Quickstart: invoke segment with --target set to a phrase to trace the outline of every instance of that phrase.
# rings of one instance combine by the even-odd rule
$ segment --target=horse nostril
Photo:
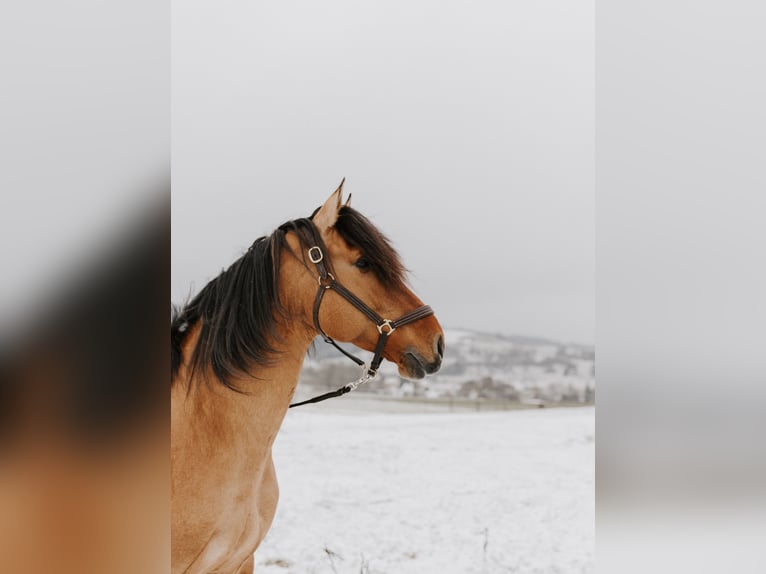
[[[444,352],[444,342],[443,337],[441,334],[438,338],[437,343],[437,352],[440,358],[443,358]]]

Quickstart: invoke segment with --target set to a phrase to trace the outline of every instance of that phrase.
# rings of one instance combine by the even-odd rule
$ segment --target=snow
[[[348,410],[354,399],[344,397],[331,406],[304,407],[289,412],[274,446],[274,458],[280,485],[280,502],[272,528],[255,555],[257,573],[303,574],[452,573],[577,573],[593,571],[594,511],[594,411],[592,407],[523,410],[483,413],[376,413]]]

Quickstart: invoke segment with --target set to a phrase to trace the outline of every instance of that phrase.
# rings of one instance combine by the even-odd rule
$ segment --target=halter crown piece
[[[336,390],[298,403],[291,404],[290,408],[307,404],[314,403],[342,395],[354,390],[361,385],[375,379],[383,359],[382,354],[389,336],[398,328],[435,314],[430,306],[424,305],[403,315],[396,320],[384,319],[355,295],[336,280],[332,273],[328,272],[322,248],[322,240],[315,231],[314,236],[317,244],[308,249],[307,255],[309,259],[316,267],[318,275],[318,289],[313,308],[313,320],[316,330],[323,338],[325,342],[331,344],[344,355],[362,367],[363,372],[360,378],[343,386]],[[339,294],[372,321],[376,325],[379,335],[373,357],[369,365],[365,364],[362,360],[343,349],[322,329],[319,320],[319,311],[325,293],[331,289]]]

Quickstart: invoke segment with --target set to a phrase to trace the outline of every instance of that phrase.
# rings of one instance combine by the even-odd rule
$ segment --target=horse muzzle
[[[444,349],[443,337],[440,335],[437,340],[434,357],[430,360],[426,359],[419,351],[412,347],[407,348],[403,354],[399,363],[399,372],[403,377],[416,380],[421,379],[428,375],[436,373],[441,367]]]

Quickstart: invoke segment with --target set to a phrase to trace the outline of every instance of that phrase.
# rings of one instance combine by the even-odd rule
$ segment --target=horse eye
[[[371,265],[369,261],[365,258],[364,257],[360,257],[354,264],[357,268],[362,269],[369,269]]]

